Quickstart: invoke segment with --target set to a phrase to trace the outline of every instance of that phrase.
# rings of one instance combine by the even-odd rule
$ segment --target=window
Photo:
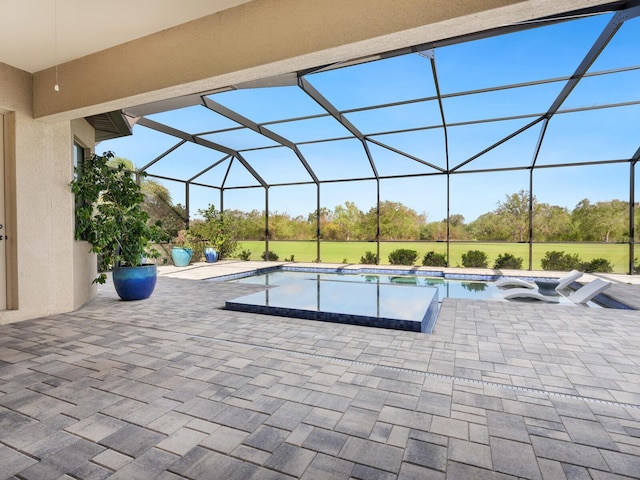
[[[75,179],[80,171],[80,175],[81,173],[80,167],[81,169],[82,162],[85,157],[86,150],[83,146],[76,142],[74,142],[73,147],[74,176]],[[75,226],[75,230],[77,231],[78,225],[77,216],[74,211]],[[79,207],[77,198],[75,204],[76,209]]]

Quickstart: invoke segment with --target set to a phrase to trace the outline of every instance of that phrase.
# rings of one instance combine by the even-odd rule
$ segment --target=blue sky
[[[565,84],[561,81],[461,96],[457,93],[571,75],[611,17],[604,15],[436,49],[435,60],[447,126],[449,167],[457,166],[507,135],[529,124],[535,117],[468,124],[478,120],[545,113]],[[372,140],[369,147],[380,176],[437,172],[432,168],[393,152],[394,148],[441,168],[446,166],[444,133],[438,102],[432,100],[372,110],[350,112],[361,107],[435,97],[436,91],[430,61],[417,53],[306,76],[306,80],[336,107],[357,128]],[[640,104],[619,107],[558,114],[551,119],[537,162],[538,166],[630,158],[640,145]],[[266,127],[296,144],[320,180],[371,177],[372,171],[360,141],[351,138],[319,143],[303,143],[351,135],[337,120],[327,116],[291,122],[271,123]],[[534,173],[534,193],[540,201],[572,208],[584,197],[594,201],[628,199],[629,166],[625,164],[542,169]],[[237,90],[213,95],[209,98],[258,123],[325,114],[324,110],[297,86]],[[451,213],[460,213],[469,221],[492,209],[509,194],[529,187],[528,171],[451,175]],[[201,182],[219,186],[227,174],[226,186],[257,185],[256,180],[236,161],[230,167],[225,155],[187,142],[148,169],[151,174],[188,179],[217,161],[222,163],[199,178]],[[567,99],[560,110],[628,102],[640,102],[640,68],[614,74],[600,75],[584,79]],[[446,217],[446,178],[442,175],[380,181],[380,199],[402,202],[434,221]],[[132,136],[104,142],[95,147],[98,152],[109,150],[134,162],[140,169],[179,141],[137,125]],[[311,180],[291,149],[281,147],[242,152],[244,157],[269,184]],[[539,123],[459,169],[463,171],[530,165],[541,127]],[[640,21],[636,18],[625,23],[591,68],[590,72],[640,66]],[[199,105],[149,116],[154,120],[193,134],[236,128],[238,124]],[[375,181],[322,184],[321,205],[330,208],[353,200],[364,212],[376,205]],[[269,210],[305,216],[316,208],[316,189],[314,185],[269,188]],[[240,150],[276,146],[273,141],[245,128],[203,135],[205,139]],[[224,208],[264,209],[265,193],[263,188],[225,190]],[[191,214],[211,203],[220,206],[219,190],[191,186]],[[170,189],[174,202],[185,203],[184,185],[162,181]]]

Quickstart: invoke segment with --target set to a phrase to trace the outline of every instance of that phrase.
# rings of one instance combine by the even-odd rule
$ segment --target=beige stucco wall
[[[90,282],[97,276],[97,259],[95,254],[89,253],[90,247],[90,243],[83,241],[75,241],[73,244],[73,250],[72,254],[73,264],[74,309],[80,307],[96,294],[96,286]],[[71,120],[71,143],[76,142],[93,152],[94,150],[95,134],[93,127],[84,119]],[[71,208],[66,215],[71,218],[72,228],[75,222],[74,213],[74,206],[72,203]],[[70,163],[71,175],[73,175],[73,165]]]
[[[79,254],[73,237],[74,223],[73,213],[74,201],[68,185],[72,178],[72,151],[73,133],[70,121],[46,122],[34,119],[32,112],[32,75],[0,63],[0,110],[6,113],[9,127],[5,133],[8,146],[5,157],[7,210],[6,231],[8,238],[8,310],[0,311],[0,323],[70,311],[88,299],[91,292],[84,288],[76,292],[74,285],[79,284],[75,273],[79,263],[91,262],[88,254]],[[86,127],[75,127],[91,145],[92,128],[82,120]]]

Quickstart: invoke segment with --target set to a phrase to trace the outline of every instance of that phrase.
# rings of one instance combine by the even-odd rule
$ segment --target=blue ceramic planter
[[[125,301],[146,299],[151,295],[155,287],[157,278],[157,266],[153,264],[134,267],[113,267],[112,277],[116,291],[120,298]]]
[[[214,248],[210,247],[206,247],[204,251],[205,258],[208,263],[213,263],[217,261],[218,259],[218,253]]]
[[[183,267],[189,265],[192,257],[192,249],[188,248],[178,247],[173,247],[171,251],[171,255],[174,265],[178,267]]]

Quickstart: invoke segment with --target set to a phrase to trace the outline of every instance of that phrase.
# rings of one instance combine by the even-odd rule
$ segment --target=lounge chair
[[[585,304],[599,294],[611,286],[612,282],[611,282],[597,278],[586,284],[570,294],[568,298],[575,303],[580,304]]]
[[[514,288],[506,289],[501,292],[503,298],[508,299],[532,299],[550,303],[558,303],[560,298],[559,295],[554,296],[550,295],[544,295],[539,292],[537,288],[523,287],[519,288]]]
[[[568,299],[577,304],[585,304],[602,292],[611,286],[611,282],[597,278],[592,281],[584,285],[575,291],[568,295]],[[560,296],[543,295],[538,290],[529,288],[511,288],[501,292],[503,297],[507,299],[513,299],[517,298],[528,299],[533,299],[551,303],[558,303]]]
[[[536,290],[539,287],[533,282],[529,282],[521,279],[508,277],[503,277],[494,282],[495,285],[501,288],[519,287]],[[559,283],[555,290],[561,290],[567,287],[582,276],[582,272],[576,270],[572,270],[558,279]]]

